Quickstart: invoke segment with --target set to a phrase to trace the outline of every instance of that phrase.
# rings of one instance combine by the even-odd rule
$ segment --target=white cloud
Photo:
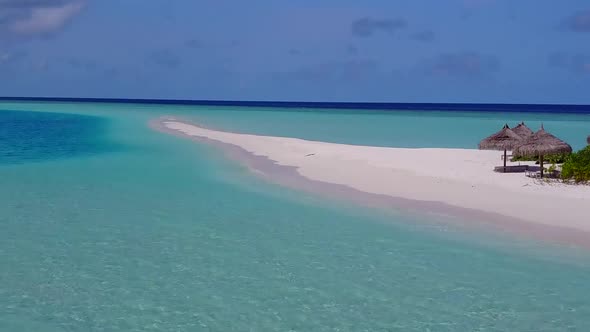
[[[50,34],[60,30],[74,17],[79,13],[86,4],[87,0],[0,0],[0,38],[5,37],[31,37]]]
[[[70,2],[57,7],[35,7],[30,10],[30,16],[15,20],[10,26],[10,30],[18,34],[25,35],[31,35],[51,33],[60,29],[73,17],[80,12],[80,11],[84,6],[84,2]]]

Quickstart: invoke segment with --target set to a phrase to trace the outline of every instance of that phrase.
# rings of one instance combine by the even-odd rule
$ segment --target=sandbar
[[[350,200],[369,206],[384,206],[460,217],[464,220],[475,220],[479,223],[486,223],[498,228],[563,242],[590,247],[590,186],[572,185],[529,178],[520,173],[496,173],[492,171],[495,166],[502,165],[501,152],[472,149],[438,148],[408,148],[378,147],[321,142],[287,137],[279,137],[245,134],[209,129],[182,119],[165,117],[152,122],[152,126],[159,130],[213,144],[223,148],[229,155],[260,175],[273,182],[293,188]]]

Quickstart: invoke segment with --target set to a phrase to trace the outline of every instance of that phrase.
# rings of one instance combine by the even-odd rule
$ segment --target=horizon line
[[[590,113],[590,105],[582,104],[537,104],[515,103],[468,103],[446,102],[442,103],[428,102],[415,103],[411,102],[347,102],[325,101],[288,101],[236,100],[204,99],[160,99],[138,98],[101,98],[93,97],[89,98],[79,97],[0,97],[0,101],[20,101],[65,102],[147,104],[167,104],[206,106],[268,107],[296,108],[345,109],[388,110],[412,110],[435,111],[492,111],[515,112],[531,112]]]

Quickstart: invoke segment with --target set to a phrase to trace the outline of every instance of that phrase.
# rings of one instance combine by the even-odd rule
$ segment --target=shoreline
[[[524,218],[520,213],[506,214],[476,207],[451,204],[464,194],[475,196],[495,192],[500,194],[510,188],[495,187],[485,183],[457,183],[455,176],[425,176],[421,174],[413,174],[406,168],[391,168],[389,164],[379,165],[383,158],[375,158],[376,153],[391,154],[397,152],[410,152],[424,155],[431,152],[455,154],[468,152],[492,156],[499,155],[497,151],[488,151],[453,149],[408,149],[371,147],[309,141],[299,139],[241,134],[208,129],[180,119],[165,117],[149,122],[153,129],[180,137],[215,146],[224,152],[227,157],[243,165],[256,175],[272,183],[309,193],[350,202],[371,208],[390,209],[428,216],[438,215],[455,219],[452,223],[463,226],[492,229],[496,231],[523,235],[537,239],[590,248],[590,224],[576,218],[583,214],[585,204],[590,203],[590,188],[578,188],[574,195],[556,196],[535,194],[535,190],[513,203],[517,205],[532,204],[531,209],[536,209],[535,199],[541,197],[545,200],[557,197],[568,200],[574,200],[574,204],[566,209],[558,204],[554,205],[553,210],[572,212],[571,217],[555,213],[562,218],[548,222],[554,215],[547,216],[542,220],[533,219],[534,213],[524,213]],[[387,191],[387,180],[403,180],[404,184],[414,184],[422,190],[414,191],[412,198],[390,193],[412,191],[412,187]],[[527,182],[523,187],[553,188],[556,186],[536,183],[520,174],[498,174],[489,169],[482,170],[492,176],[519,175]],[[363,191],[362,180],[351,181],[350,175],[365,176],[374,183],[383,183],[384,189],[377,186]],[[369,150],[373,165],[368,165],[350,152],[359,152]],[[325,150],[342,158],[330,158],[307,163]],[[504,200],[516,196],[512,193],[499,197]],[[540,211],[530,210],[539,215],[549,208],[545,206]],[[439,199],[415,199],[421,195],[425,198],[436,197],[437,193]],[[484,196],[483,200],[499,198]],[[562,188],[550,191],[565,192]],[[455,165],[460,166],[461,161],[457,160]]]

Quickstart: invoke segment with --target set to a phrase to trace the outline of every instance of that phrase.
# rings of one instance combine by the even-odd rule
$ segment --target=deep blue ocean
[[[178,116],[222,129],[357,144],[392,146],[476,148],[477,141],[506,123],[526,122],[534,128],[540,125],[580,149],[590,131],[590,114],[517,112],[487,112],[326,110],[194,105],[0,101],[0,331],[590,331],[590,255],[586,250],[513,237],[508,234],[481,233],[452,227],[433,216],[410,215],[402,211],[383,213],[285,189],[260,180],[213,148],[150,129],[148,121],[166,115]]]

